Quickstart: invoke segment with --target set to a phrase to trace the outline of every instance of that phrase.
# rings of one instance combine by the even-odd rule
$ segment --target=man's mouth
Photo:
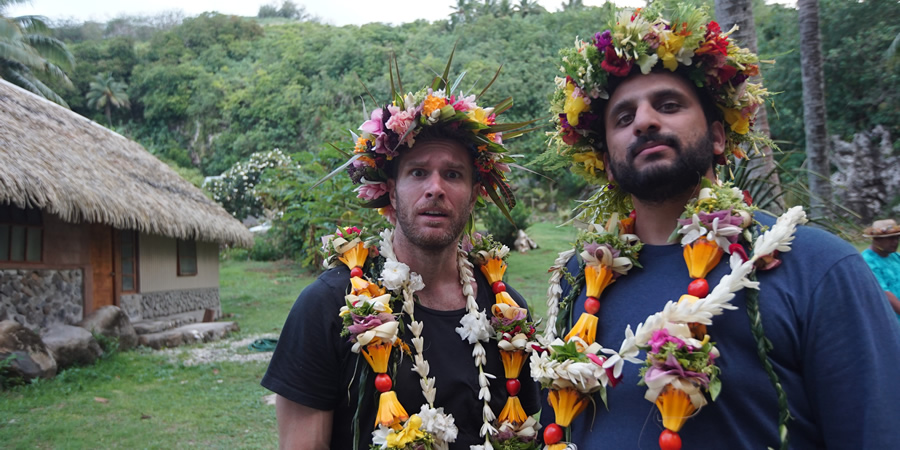
[[[420,212],[420,216],[421,215],[429,217],[446,217],[448,214],[440,210],[427,210]]]

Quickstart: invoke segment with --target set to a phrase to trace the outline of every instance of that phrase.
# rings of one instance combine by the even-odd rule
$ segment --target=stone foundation
[[[221,317],[221,311],[218,288],[202,288],[197,289],[165,291],[133,294],[140,297],[140,311],[128,311],[134,303],[134,299],[125,300],[124,295],[122,300],[123,308],[132,320],[137,320],[131,314],[139,315],[142,320],[150,319],[203,309],[212,309],[216,311],[215,318]],[[126,303],[131,304],[126,307]]]
[[[0,269],[0,320],[6,319],[15,321],[27,328],[34,330],[48,327],[55,324],[74,324],[83,319],[83,275],[81,269],[62,270],[43,269],[39,270],[17,269]],[[218,295],[216,295],[216,303],[218,306]]]

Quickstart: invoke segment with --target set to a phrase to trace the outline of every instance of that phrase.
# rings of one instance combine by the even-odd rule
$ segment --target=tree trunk
[[[758,53],[757,39],[753,13],[752,0],[715,0],[715,13],[722,30],[730,30],[735,24],[740,28],[731,35],[737,43],[754,53]],[[748,158],[746,162],[749,175],[748,179],[764,179],[769,183],[775,186],[771,194],[777,199],[771,208],[772,212],[778,214],[782,212],[784,205],[781,193],[780,181],[773,156],[773,150],[767,146],[759,150],[763,153],[760,155],[747,151]],[[766,108],[762,106],[757,113],[754,128],[758,132],[769,136],[769,127]],[[750,79],[752,82],[761,83],[763,78],[759,75]]]
[[[107,118],[108,122],[108,126],[111,130],[113,128],[111,120],[111,108],[109,103],[108,101],[105,107],[105,114]]]
[[[804,123],[806,143],[808,181],[811,194],[810,203],[810,217],[814,219],[829,218],[827,204],[832,201],[832,191],[830,183],[830,167],[827,156],[827,137],[824,76],[821,39],[819,27],[819,0],[797,0],[800,37],[801,73],[803,89]]]

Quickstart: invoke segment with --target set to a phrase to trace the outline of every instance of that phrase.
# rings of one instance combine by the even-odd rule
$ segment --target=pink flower
[[[475,102],[476,100],[476,95],[471,95],[454,101],[455,97],[451,96],[450,101],[456,111],[461,111],[466,112],[475,109],[477,106]]]
[[[358,197],[368,201],[374,200],[388,193],[386,183],[367,183],[360,186],[354,190],[358,193]]]
[[[391,116],[385,124],[385,126],[394,132],[399,136],[403,136],[411,126],[414,126],[417,113],[417,110],[414,106],[406,110],[402,110],[395,106],[389,106],[388,109],[391,114]],[[408,147],[412,145],[414,141],[414,133],[410,133],[406,137],[405,143]]]
[[[683,340],[673,336],[670,336],[667,329],[663,328],[653,332],[652,336],[649,342],[651,346],[651,351],[654,353],[659,353],[663,345],[669,342],[675,343],[677,349],[681,349],[686,345]]]
[[[365,121],[359,128],[362,131],[375,135],[377,135],[383,132],[382,124],[383,112],[383,108],[378,108],[371,112],[370,120]]]

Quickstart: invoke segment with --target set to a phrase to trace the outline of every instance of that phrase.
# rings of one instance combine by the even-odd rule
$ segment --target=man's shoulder
[[[803,254],[805,258],[814,258],[822,262],[839,260],[849,256],[860,257],[860,252],[848,242],[825,230],[809,225],[799,225],[796,230],[791,246],[791,252],[797,252],[794,254]],[[776,223],[776,217],[767,212],[756,212],[754,218],[766,229],[770,229]]]
[[[304,289],[301,298],[312,295],[319,296],[328,294],[344,294],[350,283],[350,270],[343,265],[338,267],[328,269],[322,273],[308,286]],[[343,300],[343,295],[339,296]]]

